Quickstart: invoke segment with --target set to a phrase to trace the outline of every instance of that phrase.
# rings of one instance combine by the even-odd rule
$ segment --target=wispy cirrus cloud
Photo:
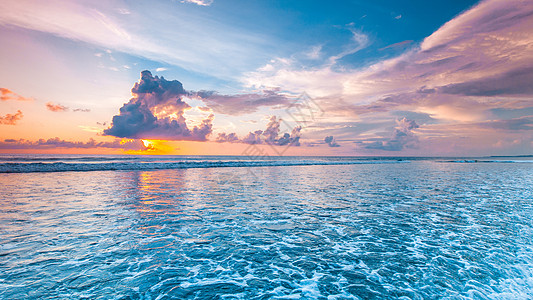
[[[5,88],[0,88],[0,100],[3,101],[13,100],[18,101],[32,101],[35,99],[31,98],[24,97],[16,93],[9,89]]]
[[[213,0],[182,0],[181,3],[188,3],[195,4],[201,6],[209,6],[215,1]]]
[[[93,2],[58,0],[44,1],[28,0],[7,0],[2,2],[2,10],[0,10],[0,25],[28,29],[121,52],[177,66],[195,72],[226,79],[248,69],[248,65],[256,65],[267,56],[270,43],[261,33],[249,31],[245,28],[224,23],[203,15],[190,13],[193,8],[169,2],[162,2],[157,5],[141,2],[127,4],[122,2],[123,7],[119,8],[106,2]],[[202,6],[209,6],[213,2],[209,0],[187,0],[187,2]],[[186,30],[174,30],[177,28],[186,28]]]

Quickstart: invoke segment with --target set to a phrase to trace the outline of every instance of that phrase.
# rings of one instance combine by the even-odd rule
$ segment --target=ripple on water
[[[361,165],[282,167],[266,167],[252,174],[243,169],[197,169],[153,171],[33,174],[0,174],[0,194],[5,195],[0,204],[0,298],[13,299],[27,298],[204,299],[298,299],[302,298],[349,299],[396,298],[400,299],[459,298],[516,299],[533,298],[533,209],[532,174],[527,164],[464,164],[421,161],[398,165]]]

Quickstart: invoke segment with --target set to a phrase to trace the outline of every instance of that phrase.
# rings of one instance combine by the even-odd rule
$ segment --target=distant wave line
[[[21,173],[44,172],[64,172],[113,171],[158,170],[172,169],[207,168],[236,167],[260,167],[283,166],[300,166],[323,165],[344,165],[367,164],[380,164],[403,163],[408,163],[409,161],[402,160],[386,161],[265,161],[191,161],[169,162],[145,162],[127,163],[123,162],[101,163],[65,163],[61,162],[49,163],[0,163],[0,173]]]

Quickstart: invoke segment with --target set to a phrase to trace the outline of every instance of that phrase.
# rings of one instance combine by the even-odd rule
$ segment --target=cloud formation
[[[74,111],[72,112],[89,112],[92,110],[88,109],[77,108],[72,110]]]
[[[195,4],[201,6],[209,6],[215,1],[213,0],[182,0],[181,3],[190,3]]]
[[[263,58],[271,53],[273,43],[252,29],[233,23],[228,24],[206,14],[190,13],[198,5],[205,7],[212,4],[213,0],[182,0],[196,5],[176,5],[176,1],[163,1],[157,5],[147,2],[140,2],[135,5],[124,3],[117,5],[104,1],[96,3],[81,1],[60,0],[50,1],[33,1],[3,0],[0,12],[0,23],[6,26],[15,27],[47,33],[60,37],[91,44],[99,48],[108,49],[176,66],[195,72],[224,79],[230,76],[234,76],[247,69],[250,64],[258,64]],[[131,6],[135,7],[139,12],[132,18]],[[188,30],[174,30],[177,28],[188,28]],[[143,23],[143,31],[138,25]]]
[[[187,126],[184,112],[191,108],[187,103],[183,101],[183,97],[189,94],[178,80],[168,81],[163,77],[153,76],[150,71],[142,71],[141,78],[134,86],[131,91],[133,97],[121,107],[119,115],[114,115],[111,127],[104,130],[104,134],[123,138],[136,138],[178,140],[205,141],[212,131],[212,126],[213,114],[203,120],[199,126],[195,126],[191,129]]]
[[[293,127],[290,132],[285,132],[280,136],[282,119],[275,116],[271,116],[265,130],[258,130],[250,132],[241,139],[234,133],[220,133],[215,141],[218,142],[229,142],[234,143],[238,142],[248,144],[265,144],[275,146],[284,146],[288,145],[295,146],[300,146],[301,131],[302,127],[300,126]]]
[[[510,130],[514,131],[521,130],[533,130],[533,116],[525,116],[523,117],[504,120],[497,120],[484,122],[476,124],[474,124],[483,128],[489,128],[499,130]]]
[[[227,133],[219,133],[215,141],[220,143],[227,142],[232,143],[236,142],[240,142],[239,138],[238,137],[235,133],[225,134]]]
[[[69,110],[69,108],[65,106],[59,104],[55,104],[51,102],[47,102],[49,103],[46,103],[46,108],[51,111],[54,112],[64,112]]]
[[[330,147],[340,147],[340,145],[335,141],[333,136],[327,136],[324,138],[324,142]]]
[[[533,66],[520,68],[501,74],[484,78],[452,84],[446,85],[439,88],[438,91],[446,94],[472,96],[504,96],[527,95],[533,95]]]
[[[389,47],[409,47],[403,54],[391,59],[384,60],[367,67],[356,69],[336,69],[327,64],[313,68],[303,68],[295,64],[269,64],[245,75],[242,80],[248,86],[256,88],[277,88],[290,91],[307,91],[329,115],[343,119],[349,118],[370,124],[381,124],[381,129],[374,128],[365,132],[365,147],[393,151],[411,148],[421,142],[431,141],[434,146],[436,137],[443,139],[449,138],[462,145],[457,139],[475,135],[477,131],[467,132],[474,124],[482,124],[487,131],[505,129],[522,131],[528,128],[527,119],[513,120],[494,120],[494,111],[503,110],[516,111],[530,108],[533,90],[533,2],[517,0],[502,1],[496,0],[486,0],[451,20],[419,43],[400,42]],[[391,137],[385,140],[380,135],[389,123],[389,119],[401,111],[411,114],[425,114],[431,119],[431,132],[419,129],[416,136],[410,131],[395,129]],[[447,130],[451,124],[463,129],[464,133],[453,135]],[[486,147],[491,147],[490,137],[488,133],[484,142]],[[500,132],[494,132],[492,139],[503,139]]]
[[[0,124],[5,125],[16,125],[17,122],[23,117],[23,113],[19,110],[14,114],[7,114],[4,116],[0,116]]]
[[[75,141],[77,142],[63,140],[57,137],[56,138],[44,139],[40,139],[36,141],[32,141],[24,139],[6,139],[0,142],[0,149],[39,149],[62,148],[81,148],[85,149],[92,148],[108,148],[130,150],[145,150],[148,148],[139,140],[116,140],[112,142],[98,142],[93,139],[90,139],[86,142]]]
[[[291,98],[288,96],[279,92],[279,90],[263,90],[262,93],[236,94],[238,95],[221,95],[214,91],[200,91],[194,94],[205,103],[215,112],[230,115],[242,115],[256,112],[259,107],[270,107],[278,105],[288,106],[291,102]]]
[[[0,100],[3,101],[13,100],[18,101],[31,101],[35,99],[31,98],[24,97],[6,88],[0,88]]]
[[[397,126],[394,130],[392,136],[388,139],[380,141],[376,141],[367,143],[364,142],[360,144],[363,148],[368,149],[372,149],[390,151],[400,151],[406,148],[417,148],[419,141],[412,131],[420,126],[413,120],[409,120],[405,118],[402,119],[397,121]]]

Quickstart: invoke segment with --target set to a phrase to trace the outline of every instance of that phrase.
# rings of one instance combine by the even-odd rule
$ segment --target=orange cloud
[[[4,116],[0,116],[0,124],[7,125],[16,125],[17,121],[18,121],[23,118],[23,114],[19,109],[16,114],[7,114]]]
[[[20,95],[6,88],[0,88],[0,100],[3,101],[13,100],[20,101],[31,101],[35,99],[31,98],[27,98]]]
[[[65,106],[59,104],[55,104],[51,102],[47,102],[46,105],[47,109],[54,112],[63,112],[68,110],[69,108]]]

